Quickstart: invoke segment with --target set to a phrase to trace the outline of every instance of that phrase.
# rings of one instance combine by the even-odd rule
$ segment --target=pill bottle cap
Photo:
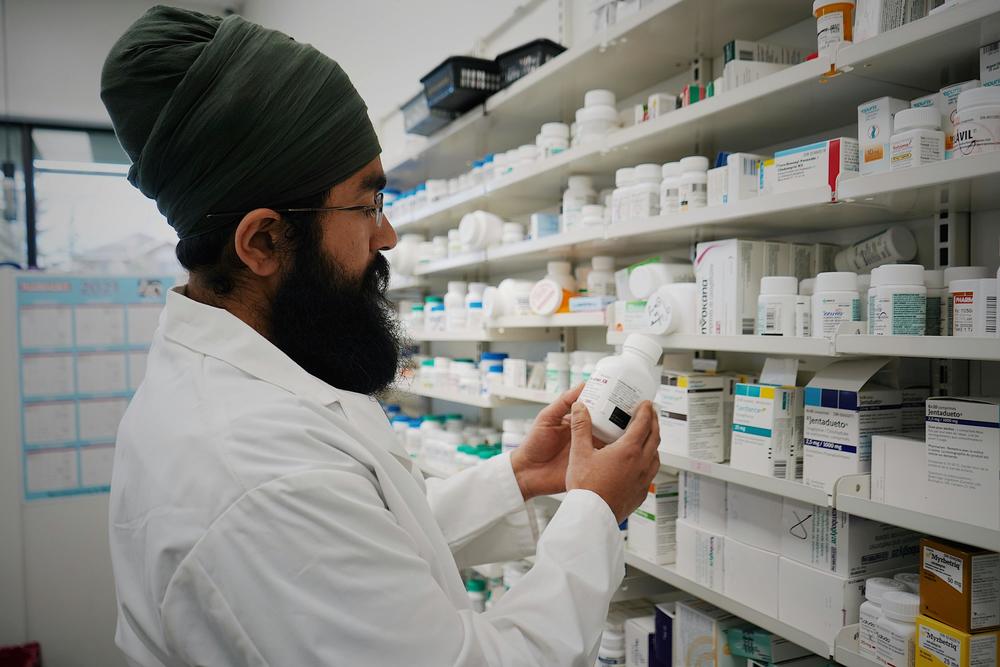
[[[924,283],[928,289],[940,289],[945,287],[944,276],[944,270],[924,270]]]
[[[662,347],[656,340],[650,337],[639,334],[631,334],[624,340],[623,349],[634,351],[647,360],[650,365],[655,365],[662,353]]]
[[[927,129],[940,130],[941,122],[941,116],[936,107],[930,106],[928,107],[919,107],[899,110],[893,117],[893,133],[897,133],[912,129],[922,128]]]
[[[567,186],[569,190],[592,190],[592,177],[584,175],[574,175],[568,177]]]
[[[572,267],[571,263],[566,261],[552,261],[547,263],[547,273],[554,275],[567,275],[571,273]]]
[[[634,182],[635,176],[634,168],[620,168],[615,173],[615,183],[617,187],[621,187],[629,185]]]
[[[592,259],[592,266],[595,271],[614,271],[614,258],[607,256],[594,256]]]
[[[569,138],[570,129],[567,124],[559,122],[549,122],[542,125],[540,129],[540,134],[545,137],[562,138]]]
[[[957,103],[957,109],[960,113],[963,109],[980,105],[987,105],[1000,104],[1000,88],[993,86],[986,86],[969,89],[964,91],[958,96]]]
[[[662,166],[658,164],[640,164],[634,168],[634,172],[635,178],[645,181],[659,182],[662,178]]]
[[[846,4],[851,6],[855,6],[855,0],[815,0],[813,6],[813,14],[815,15],[819,9],[829,5],[840,4]]]
[[[798,280],[793,276],[769,276],[761,278],[760,291],[760,295],[796,295],[798,288]]]
[[[663,165],[661,173],[663,179],[677,177],[681,175],[682,171],[680,162],[671,162]]]
[[[707,157],[701,156],[689,156],[681,159],[679,164],[682,172],[699,171],[706,172],[709,167],[709,161]]]
[[[594,89],[586,92],[584,98],[584,107],[601,106],[614,106],[616,102],[616,95],[611,91],[603,89]]]
[[[902,582],[892,579],[884,577],[873,577],[865,580],[865,596],[867,600],[877,604],[882,604],[883,597],[885,593],[894,591],[901,592],[906,591],[906,586]]]
[[[843,271],[838,272],[825,272],[817,275],[815,285],[815,293],[828,292],[857,292],[857,274],[853,272]]]
[[[919,590],[919,574],[914,572],[902,572],[894,575],[894,579],[904,584],[909,592],[917,593]]]
[[[813,294],[815,287],[815,278],[805,278],[800,281],[799,286],[799,294],[803,296],[810,296]]]
[[[924,269],[922,265],[914,264],[888,264],[880,267],[880,285],[924,285]]]
[[[978,278],[986,278],[990,276],[990,272],[988,268],[984,266],[968,266],[964,267],[949,267],[944,270],[944,284],[949,286],[951,282],[957,280],[964,280]]]
[[[890,591],[883,594],[881,603],[882,607],[882,613],[887,617],[894,620],[912,623],[919,612],[920,604],[920,600],[918,595],[909,592],[895,591]]]

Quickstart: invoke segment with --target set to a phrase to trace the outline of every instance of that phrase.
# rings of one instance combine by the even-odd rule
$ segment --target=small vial
[[[882,598],[885,593],[893,591],[907,591],[905,583],[884,577],[873,577],[865,580],[865,595],[866,601],[860,606],[859,615],[859,653],[872,659],[876,659],[877,641],[877,622],[882,613]]]
[[[899,667],[909,667],[915,664],[914,641],[916,631],[915,620],[920,608],[920,599],[918,595],[908,592],[893,591],[884,593],[882,597],[882,614],[877,622],[877,639],[876,656],[879,661],[888,666]]]
[[[621,437],[640,402],[653,399],[659,384],[656,364],[662,352],[661,346],[653,339],[647,336],[633,334],[626,337],[621,355],[609,356],[602,359],[597,363],[580,396],[580,400],[588,409],[592,422],[593,433],[604,442],[609,443]]]

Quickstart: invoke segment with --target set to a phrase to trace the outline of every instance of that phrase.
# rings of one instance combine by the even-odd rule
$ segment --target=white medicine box
[[[727,597],[753,608],[768,616],[777,617],[779,597],[779,555],[773,552],[757,548],[726,536],[724,555],[724,590]]]
[[[830,189],[831,196],[835,197],[841,181],[858,175],[858,142],[850,138],[842,137],[776,152],[774,160],[775,176],[774,193],[783,193],[826,186]]]
[[[781,555],[807,566],[842,577],[869,576],[888,570],[911,566],[917,563],[919,548],[919,535],[909,530],[847,514],[829,507],[812,505],[786,498],[783,502],[782,519]]]
[[[876,358],[835,362],[818,372],[805,388],[804,406],[804,461],[803,480],[807,485],[832,493],[837,480],[845,475],[868,473],[871,465],[871,436],[875,434],[898,433],[901,429],[901,393],[899,389],[874,383],[873,379],[886,363],[886,359]]]
[[[864,600],[864,577],[845,578],[838,575],[820,571],[782,556],[779,560],[779,589],[778,618],[808,634],[825,640],[832,645],[837,634],[843,626],[859,622],[859,606]]]
[[[928,505],[943,517],[996,530],[1000,528],[1000,398],[931,397],[926,402],[926,474]]]
[[[676,571],[682,576],[696,583],[724,594],[724,561],[725,539],[723,535],[705,529],[682,519],[676,521]]]
[[[803,401],[803,388],[773,386],[754,384],[736,384],[735,391],[730,459],[732,467],[757,474],[792,480],[802,478]]]
[[[678,517],[707,530],[720,534],[726,534],[727,512],[727,482],[686,471],[682,471],[679,476],[680,490],[680,505],[678,509]]]
[[[858,142],[860,154],[860,173],[864,175],[887,171],[890,167],[890,139],[893,133],[893,116],[899,111],[910,107],[909,101],[888,97],[883,97],[858,105]]]
[[[899,434],[873,435],[872,441],[871,500],[920,512],[938,513],[941,507],[933,508],[927,505],[927,488],[926,445],[923,431]]]
[[[664,370],[654,401],[658,414],[661,436],[660,451],[696,459],[721,462],[727,458],[724,418],[725,408],[726,378],[714,375]]]
[[[663,565],[675,562],[676,538],[675,524],[678,515],[679,485],[677,476],[661,472],[655,477],[648,490],[646,500],[629,516],[627,546],[628,550],[652,562]]]
[[[697,243],[694,265],[699,294],[697,320],[700,334],[729,335],[754,334],[760,279],[764,276],[765,260],[765,246],[763,242],[734,239]]]
[[[725,533],[729,537],[751,546],[776,553],[781,550],[782,522],[782,497],[752,488],[732,483],[727,485],[726,511],[727,517]]]
[[[684,600],[676,603],[674,665],[697,665],[701,667],[742,667],[746,662],[746,658],[738,658],[729,652],[726,631],[731,627],[746,624],[743,620],[708,603],[701,600]]]

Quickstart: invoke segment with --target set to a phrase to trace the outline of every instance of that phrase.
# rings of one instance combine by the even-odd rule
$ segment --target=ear
[[[270,209],[255,209],[245,215],[237,227],[234,237],[235,250],[239,258],[250,271],[261,277],[269,277],[277,274],[281,268],[281,256],[279,252],[284,223],[279,214]]]

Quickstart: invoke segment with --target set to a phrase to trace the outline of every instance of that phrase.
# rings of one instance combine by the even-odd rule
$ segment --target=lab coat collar
[[[183,292],[184,286],[169,290],[160,323],[165,338],[213,358],[217,358],[259,379],[282,388],[291,393],[327,405],[341,401],[342,392],[308,373],[254,329],[227,310],[210,306],[186,297]]]

